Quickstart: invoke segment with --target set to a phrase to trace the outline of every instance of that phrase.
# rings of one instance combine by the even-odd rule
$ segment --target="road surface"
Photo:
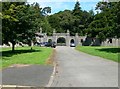
[[[56,50],[57,54],[56,55],[56,60],[58,64],[57,70],[58,72],[54,78],[53,82],[51,86],[52,87],[118,87],[118,63],[105,59],[99,57],[93,56],[90,55],[82,52],[79,52],[73,48],[62,46],[61,47],[57,47]]]
[[[43,87],[47,85],[49,81],[51,75],[53,71],[53,66],[41,65],[28,65],[30,66],[16,67],[10,67],[5,69],[1,71],[0,70],[0,74],[2,71],[2,83],[3,85],[18,86],[16,87],[23,86],[27,86],[32,87],[30,86],[35,87]]]

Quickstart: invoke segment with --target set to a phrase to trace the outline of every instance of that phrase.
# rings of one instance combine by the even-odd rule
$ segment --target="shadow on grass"
[[[34,50],[28,49],[30,50],[15,50],[13,53],[11,50],[0,52],[1,54],[2,52],[2,57],[10,57],[14,55],[26,53],[39,52],[41,52],[41,50],[36,50],[32,49]]]
[[[103,51],[111,53],[120,53],[120,48],[103,48],[101,49],[97,49],[95,50]]]

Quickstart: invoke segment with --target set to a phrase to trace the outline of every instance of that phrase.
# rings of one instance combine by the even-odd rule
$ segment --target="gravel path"
[[[118,63],[105,59],[99,57],[93,56],[80,52],[79,52],[73,48],[63,46],[56,48],[57,56],[56,54],[56,59],[58,63],[58,65],[57,69],[58,73],[57,73],[51,86],[52,87],[118,87]]]

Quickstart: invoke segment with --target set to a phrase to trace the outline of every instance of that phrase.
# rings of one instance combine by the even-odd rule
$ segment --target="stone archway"
[[[43,37],[42,39],[44,39],[40,42],[48,42],[49,39],[53,40],[51,41],[54,42],[58,45],[63,46],[70,46],[71,41],[72,42],[76,44],[77,45],[83,43],[79,41],[81,40],[78,40],[82,38],[83,39],[84,38],[85,40],[86,36],[82,37],[78,36],[77,32],[75,36],[70,36],[70,33],[68,29],[67,32],[68,33],[56,33],[55,28],[53,31],[53,35],[51,36],[47,36],[46,33],[41,33],[43,32],[37,34],[44,36]],[[38,36],[35,38],[40,38]],[[61,38],[62,36],[62,40]],[[39,42],[39,41],[38,40],[38,42]]]
[[[60,37],[58,38],[57,39],[57,45],[60,46],[66,46],[66,39],[64,37]]]

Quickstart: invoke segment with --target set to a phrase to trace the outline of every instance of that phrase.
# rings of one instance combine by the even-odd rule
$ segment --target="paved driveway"
[[[10,67],[5,69],[1,71],[0,70],[0,74],[2,71],[2,84],[4,85],[19,86],[29,86],[42,87],[46,86],[48,83],[51,75],[53,71],[53,66],[39,65],[29,65],[31,66],[16,67]]]
[[[104,59],[99,57],[93,56],[80,52],[79,52],[73,48],[67,47],[58,47],[56,48],[57,56],[56,54],[56,59],[58,63],[58,69],[57,67],[58,73],[57,75],[56,75],[52,84],[52,87],[118,87],[118,63]]]

